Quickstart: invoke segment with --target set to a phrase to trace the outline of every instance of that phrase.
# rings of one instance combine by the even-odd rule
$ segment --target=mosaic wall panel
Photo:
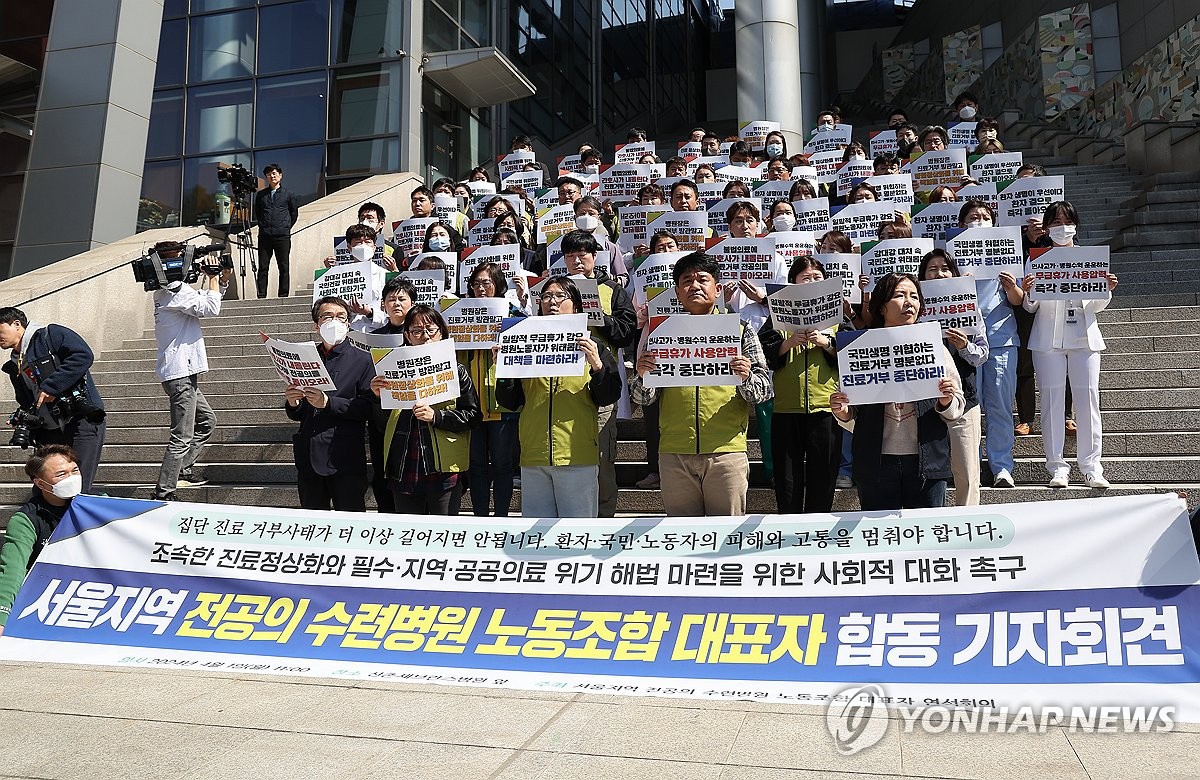
[[[1045,100],[1041,65],[1037,50],[1037,24],[1031,24],[1020,33],[976,83],[973,90],[979,97],[985,113],[996,114],[1007,109],[1016,109],[1024,118],[1042,117],[1045,107]]]
[[[1038,39],[1045,104],[1044,115],[1049,119],[1083,102],[1094,90],[1094,81],[1090,8],[1086,3],[1041,16],[1038,21]]]
[[[983,50],[979,25],[943,38],[943,61],[945,84],[944,94],[946,103],[950,104],[958,94],[970,87],[983,73]]]
[[[896,47],[883,50],[882,56],[883,97],[885,101],[890,101],[896,96],[912,76],[915,70],[914,49],[912,44],[903,44]]]

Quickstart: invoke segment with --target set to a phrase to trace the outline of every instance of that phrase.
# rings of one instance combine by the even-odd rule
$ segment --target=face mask
[[[597,174],[599,171],[599,166],[595,164],[592,164],[584,166],[584,172],[588,174]]]
[[[374,230],[378,231],[378,223],[374,220],[366,219],[362,219],[359,224],[368,227],[372,228]]]
[[[375,247],[371,244],[358,244],[351,249],[351,253],[354,258],[359,261],[366,261],[371,259],[375,252]]]
[[[576,226],[581,230],[588,231],[592,231],[598,228],[600,224],[600,220],[597,216],[585,213],[576,217],[575,222]]]
[[[818,129],[823,130],[828,130],[833,128],[834,124],[831,122],[823,122],[818,125]]]
[[[971,120],[977,115],[977,111],[975,107],[970,105],[964,105],[959,111],[960,118],[964,120]]]
[[[860,153],[856,153],[853,157],[852,159],[857,160],[864,160],[866,159],[865,155]]]
[[[773,225],[776,231],[790,231],[796,223],[795,217],[792,215],[784,213],[776,216],[773,220]]]
[[[448,251],[450,248],[450,240],[447,236],[436,235],[430,237],[429,241],[430,251],[441,252]]]
[[[82,489],[82,476],[79,474],[74,474],[65,478],[51,487],[52,494],[58,498],[63,499],[70,499],[80,494]]]
[[[333,345],[340,344],[346,337],[349,330],[349,324],[336,319],[330,320],[320,325],[319,332],[321,337],[325,343]]]
[[[989,220],[981,217],[977,217],[972,219],[968,222],[968,226],[973,228],[984,227],[991,227],[993,223]]]
[[[997,131],[993,130],[986,130],[984,133],[985,140],[997,140]]]
[[[1078,229],[1073,225],[1054,225],[1049,228],[1048,233],[1053,243],[1057,245],[1066,245],[1072,242]]]
[[[773,143],[766,146],[766,152],[769,157],[776,157],[782,155],[784,151],[784,148],[782,144]]]

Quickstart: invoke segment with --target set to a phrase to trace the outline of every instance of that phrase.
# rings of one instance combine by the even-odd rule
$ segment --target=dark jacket
[[[936,410],[938,398],[915,401],[917,417],[920,472],[925,480],[951,479],[949,438],[946,422]],[[882,458],[883,422],[883,404],[869,404],[855,407],[855,423],[852,440],[852,450],[855,480],[873,481],[878,473]]]
[[[0,627],[4,626],[16,596],[29,570],[71,504],[60,507],[51,505],[45,501],[40,490],[34,487],[32,496],[9,520],[5,540],[0,549]]]
[[[294,408],[285,402],[285,411],[289,418],[300,422],[300,428],[293,437],[295,462],[301,479],[313,475],[328,476],[338,473],[366,472],[365,427],[377,402],[370,388],[375,371],[371,356],[347,340],[335,346],[327,355],[320,347],[323,361],[337,389],[327,393],[328,403],[324,409],[316,409],[304,399]]]
[[[84,379],[86,391],[92,403],[103,409],[103,402],[89,370],[94,361],[94,355],[86,341],[70,328],[55,324],[50,324],[36,330],[29,339],[26,354],[22,356],[22,366],[27,366],[54,354],[59,362],[59,367],[52,375],[42,381],[39,386],[40,390],[58,398]],[[3,371],[9,374],[18,404],[26,408],[31,408],[37,396],[20,376],[15,356],[3,364]]]
[[[612,277],[598,269],[594,274],[598,285],[611,288],[611,314],[604,314],[604,325],[589,328],[615,350],[633,345],[638,333],[636,312],[629,294],[624,288],[616,284]]]
[[[271,191],[269,187],[259,190],[254,197],[253,218],[258,224],[260,234],[271,236],[288,236],[298,217],[298,213],[294,195],[282,186],[277,190],[274,199],[267,198]]]
[[[481,418],[478,396],[465,365],[456,362],[460,392],[459,397],[445,405],[434,405],[434,419],[431,424],[418,422],[415,426],[411,410],[401,410],[392,440],[386,466],[387,477],[399,479],[409,445],[410,434],[416,429],[420,438],[420,455],[426,474],[440,473],[434,451],[437,445],[433,429],[458,433],[464,433],[477,426]],[[390,417],[392,410],[384,410]],[[464,450],[469,455],[469,444]]]

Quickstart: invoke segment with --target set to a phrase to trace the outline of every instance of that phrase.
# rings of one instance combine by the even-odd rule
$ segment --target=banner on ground
[[[707,315],[675,315],[650,319],[648,337],[644,352],[655,355],[656,369],[645,374],[643,380],[646,387],[685,387],[741,384],[741,380],[733,373],[729,362],[740,353],[742,324],[738,314],[711,314]]]
[[[848,397],[851,405],[910,402],[939,397],[939,381],[946,376],[945,354],[940,327],[935,323],[919,323],[906,326],[873,328],[865,330],[839,332],[836,337],[840,388]]]
[[[972,275],[977,279],[996,279],[1000,273],[1007,272],[1019,281],[1023,275],[1024,263],[1021,227],[978,227],[963,229],[953,229],[948,232],[947,250],[954,258],[961,273],[965,275]]]
[[[835,276],[822,281],[784,285],[768,293],[767,300],[774,328],[781,331],[798,332],[809,330],[823,330],[843,322],[843,281]]]
[[[1110,269],[1109,247],[1103,245],[1084,247],[1058,247],[1031,250],[1027,272],[1035,278],[1030,295],[1031,301],[1068,300],[1094,300],[1111,298],[1107,278]]]
[[[937,322],[943,330],[955,328],[970,336],[983,335],[984,328],[978,304],[978,297],[975,282],[971,277],[953,277],[945,279],[923,280],[919,282],[925,306],[919,318],[919,322]]]
[[[578,341],[588,337],[586,314],[580,313],[504,319],[499,336],[499,353],[496,365],[496,378],[535,378],[540,377],[579,376],[583,375],[586,358],[579,348]]]
[[[1170,707],[1174,722],[1200,721],[1200,623],[1200,574],[1184,501],[1171,493],[889,512],[689,518],[561,519],[548,529],[522,518],[459,518],[310,511],[77,496],[26,579],[0,641],[3,660],[288,675],[514,689],[816,705],[832,704],[848,686],[878,683],[889,705],[937,704],[978,713],[1005,707]]]
[[[319,353],[317,343],[311,342],[291,343],[272,338],[260,333],[266,348],[282,380],[289,386],[330,391],[336,390],[336,386],[332,380]]]
[[[441,340],[417,346],[404,346],[392,348],[373,348],[371,352],[377,375],[389,380],[387,386],[381,390],[379,397],[382,409],[412,409],[416,404],[431,405],[459,398],[460,392],[454,342],[449,340]]]
[[[1051,203],[1066,200],[1065,184],[1063,175],[1030,177],[997,184],[999,207],[997,211],[997,225],[1002,226],[1024,226],[1027,220],[1031,218],[1041,219],[1047,206]]]
[[[452,299],[446,298],[438,302],[451,338],[457,350],[482,349],[489,349],[496,344],[502,320],[509,315],[510,304],[506,298],[468,298]]]

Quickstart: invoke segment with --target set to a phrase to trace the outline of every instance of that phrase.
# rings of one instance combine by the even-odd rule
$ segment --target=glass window
[[[9,242],[15,239],[16,228],[22,194],[24,175],[14,175],[0,176],[0,242]]]
[[[163,13],[164,17],[168,19],[184,16],[187,12],[187,0],[164,0],[164,9]]]
[[[182,153],[184,114],[184,90],[155,91],[151,111],[146,152],[146,158],[178,156]]]
[[[137,221],[137,231],[176,226],[180,226],[181,174],[181,164],[179,160],[146,163],[144,169]]]
[[[188,154],[213,152],[250,147],[252,138],[253,100],[253,89],[251,81],[240,82],[189,88],[188,95],[185,150]]]
[[[253,75],[255,59],[255,10],[248,10],[191,18],[191,33],[189,53],[189,82],[195,82],[234,78]]]
[[[258,74],[323,66],[327,63],[328,0],[305,0],[301,2],[261,7],[258,43]]]
[[[424,30],[424,46],[426,53],[454,50],[459,50],[459,31],[453,20],[431,0],[426,0],[425,7]]]
[[[191,12],[193,14],[211,11],[217,11],[250,6],[254,4],[254,0],[191,0]]]
[[[187,37],[187,22],[183,19],[162,22],[160,39],[155,70],[155,87],[184,84]]]
[[[398,65],[388,65],[383,67],[366,70],[339,70],[334,76],[329,124],[329,134],[331,138],[379,135],[399,132],[399,88],[400,82]]]
[[[331,144],[330,149],[329,171],[331,175],[393,172],[399,168],[399,140],[393,137]]]
[[[255,169],[260,172],[267,164],[278,164],[284,172],[283,185],[295,195],[299,204],[311,202],[324,192],[325,146],[320,145],[270,150],[256,153]]]
[[[366,60],[375,61],[382,57],[394,57],[402,47],[401,34],[406,21],[405,11],[409,2],[397,3],[392,0],[334,0],[331,30],[333,59],[334,63],[360,62]]]
[[[462,0],[462,9],[460,20],[465,32],[475,41],[474,46],[489,46],[491,41],[490,30],[490,4],[485,0]]]
[[[218,190],[217,163],[222,162],[231,164],[238,163],[250,168],[253,163],[250,153],[241,153],[209,157],[197,157],[184,159],[183,166],[182,224],[187,225],[207,224],[214,221],[214,196]]]
[[[255,146],[268,146],[316,141],[324,139],[326,78],[325,71],[306,73],[258,80],[255,131]]]
[[[15,134],[2,133],[0,137],[0,174],[15,173],[22,173],[27,169],[29,148],[31,143],[28,137],[23,138]]]

